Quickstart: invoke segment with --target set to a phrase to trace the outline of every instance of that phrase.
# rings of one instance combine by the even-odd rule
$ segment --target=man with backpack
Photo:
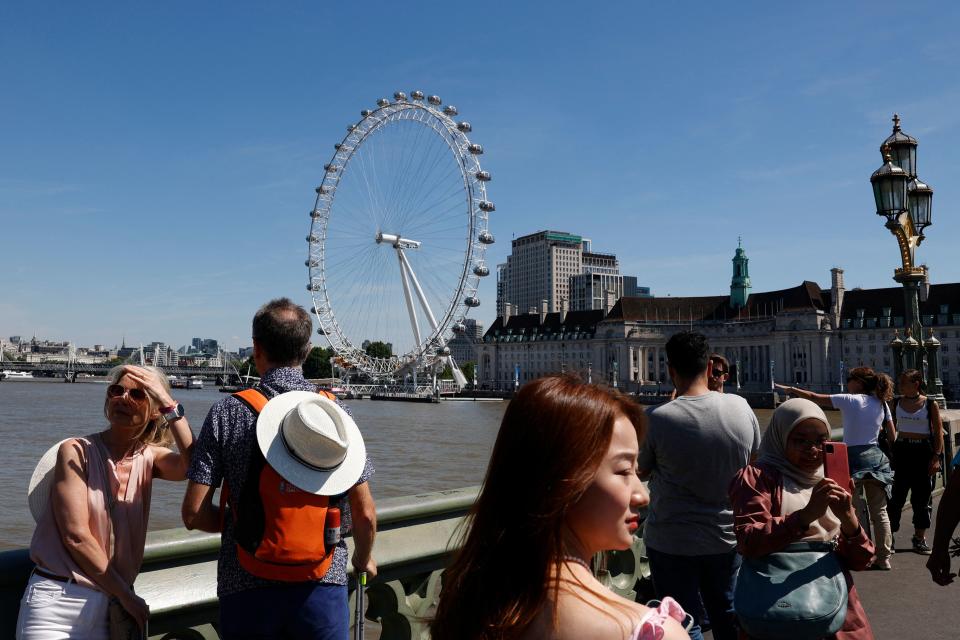
[[[352,530],[355,549],[351,562],[358,573],[377,574],[372,552],[376,528],[375,505],[367,483],[373,471],[361,436],[346,407],[305,379],[300,367],[309,353],[312,322],[306,311],[285,297],[265,304],[253,318],[253,359],[262,377],[256,387],[226,397],[211,408],[194,448],[181,515],[187,528],[222,533],[217,582],[220,605],[220,636],[226,640],[275,637],[345,640],[349,634],[346,545],[341,534]],[[213,502],[214,492],[223,482],[218,505]]]

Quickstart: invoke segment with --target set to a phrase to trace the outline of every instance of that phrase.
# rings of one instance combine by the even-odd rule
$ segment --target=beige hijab
[[[812,493],[812,488],[824,477],[822,466],[813,472],[806,471],[792,464],[786,456],[787,441],[790,433],[797,424],[811,418],[821,421],[829,431],[829,423],[822,409],[814,403],[805,399],[797,398],[786,401],[777,407],[760,445],[757,463],[775,468],[784,476],[783,512],[779,515],[786,516],[806,505]],[[831,540],[840,532],[840,521],[829,508],[811,527],[804,539]]]

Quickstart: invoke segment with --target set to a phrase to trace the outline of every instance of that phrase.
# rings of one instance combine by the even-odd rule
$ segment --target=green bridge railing
[[[439,594],[442,571],[461,532],[458,528],[477,496],[478,487],[465,488],[383,500],[378,505],[378,532],[374,554],[378,564],[378,575],[367,587],[366,619],[379,624],[381,638],[385,640],[427,640],[429,616]],[[216,628],[219,608],[216,593],[216,568],[220,539],[219,535],[173,529],[148,533],[143,566],[135,584],[136,590],[150,605],[150,640],[215,640],[219,638]],[[636,536],[632,549],[606,554],[602,579],[616,592],[626,597],[642,601],[650,597],[649,573],[642,540]],[[0,638],[13,638],[20,600],[32,567],[26,548],[0,553]],[[351,583],[350,610],[354,611],[354,591]]]

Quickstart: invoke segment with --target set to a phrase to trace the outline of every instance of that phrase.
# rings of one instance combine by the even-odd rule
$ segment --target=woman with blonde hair
[[[185,479],[193,438],[181,405],[172,399],[166,374],[154,367],[120,366],[110,371],[103,410],[109,427],[92,435],[64,440],[43,457],[31,481],[30,506],[37,523],[29,550],[35,566],[22,599],[17,626],[19,640],[106,639],[109,633],[108,618],[121,619],[125,610],[134,624],[144,630],[149,611],[146,602],[134,593],[132,585],[142,562],[150,506],[151,484],[154,478],[179,481]],[[109,612],[113,600],[123,609]],[[165,447],[175,441],[178,452]]]
[[[639,510],[649,499],[637,473],[637,459],[643,434],[643,409],[623,395],[564,376],[549,376],[524,385],[510,404],[503,419],[481,492],[468,518],[469,525],[461,549],[443,576],[443,587],[431,631],[433,640],[579,639],[584,637],[629,640],[688,638],[678,621],[686,617],[679,605],[667,598],[656,610],[622,598],[607,589],[595,578],[590,561],[598,551],[630,548],[639,525]]]
[[[847,445],[850,471],[855,483],[854,501],[857,508],[863,510],[863,499],[860,494],[865,494],[866,506],[873,529],[877,557],[871,568],[882,570],[891,570],[892,534],[887,509],[893,483],[893,473],[888,459],[878,445],[879,430],[884,429],[889,443],[894,443],[897,436],[891,413],[887,404],[893,397],[893,382],[886,374],[875,372],[871,367],[858,367],[850,370],[847,380],[847,393],[826,395],[777,384],[791,395],[812,401],[821,406],[837,408],[842,416],[843,442]]]

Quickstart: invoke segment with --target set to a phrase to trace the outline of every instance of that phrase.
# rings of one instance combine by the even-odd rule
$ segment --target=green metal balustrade
[[[429,617],[439,594],[442,571],[461,532],[459,528],[477,496],[479,486],[383,500],[378,504],[378,533],[375,550],[379,575],[368,585],[366,619],[380,624],[380,638],[386,640],[425,640],[429,638],[428,627]],[[220,536],[174,529],[149,533],[142,571],[135,584],[136,590],[151,607],[150,629],[152,640],[217,640],[216,567]],[[649,572],[642,541],[638,536],[629,550],[607,554],[602,563],[601,579],[616,592],[626,597],[642,601],[649,597]],[[0,552],[0,637],[13,637],[19,603],[32,566],[26,549]],[[350,610],[355,610],[352,584]]]

